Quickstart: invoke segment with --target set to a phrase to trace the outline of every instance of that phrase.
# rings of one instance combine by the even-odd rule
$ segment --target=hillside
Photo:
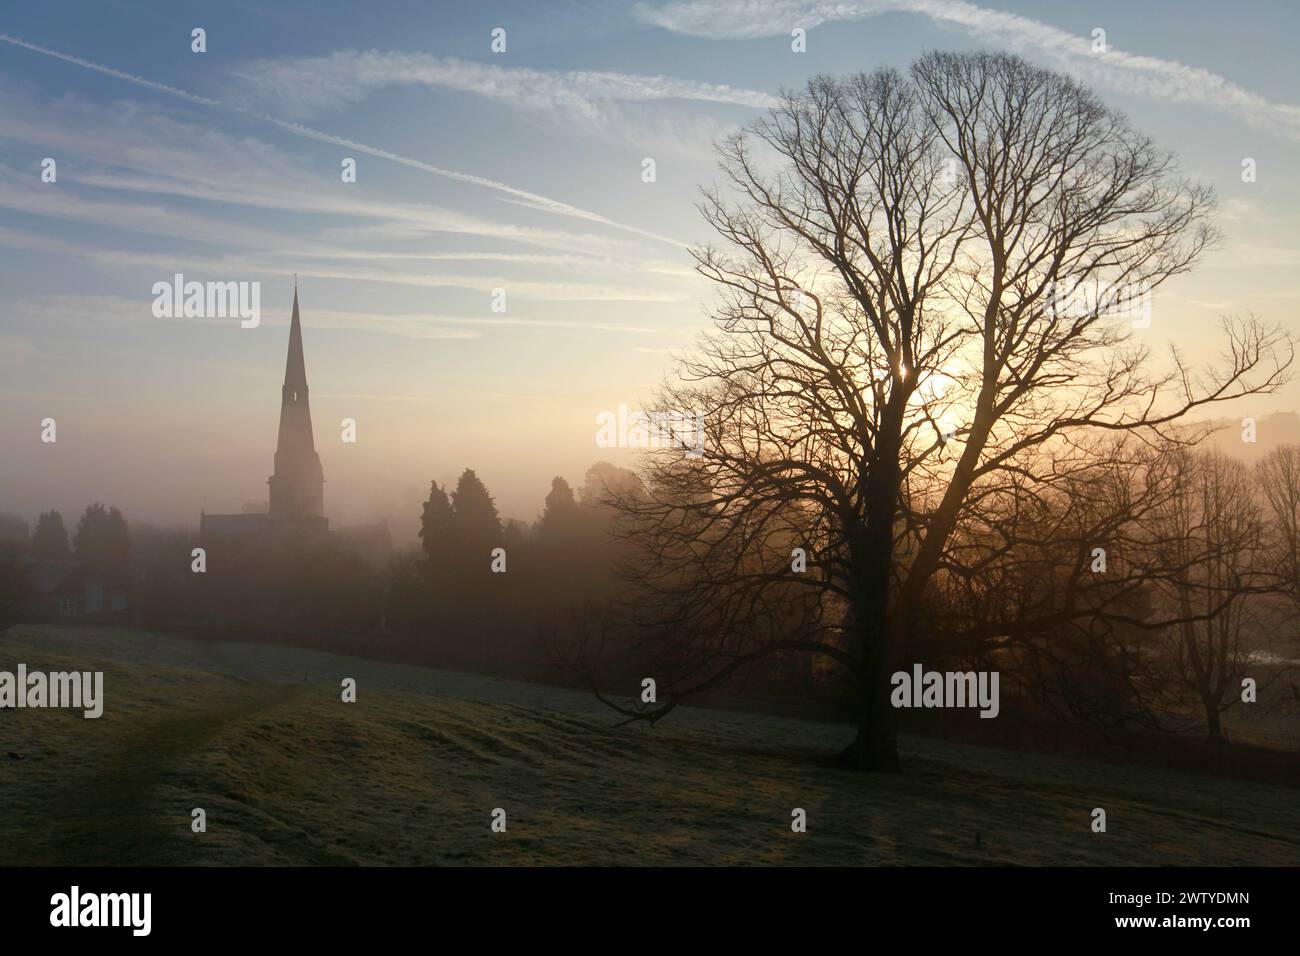
[[[1044,864],[1065,865],[1300,864],[1300,803],[1294,790],[1170,771],[1152,771],[905,737],[905,775],[858,775],[820,767],[821,754],[847,741],[848,728],[754,715],[686,709],[655,730],[613,727],[613,716],[584,693],[278,647],[194,642],[133,630],[19,626],[0,634],[0,669],[104,670],[107,707],[99,721],[57,710],[0,710],[0,865],[49,864]],[[358,679],[358,702],[342,704],[338,688],[344,676]],[[1090,832],[1090,811],[1099,805],[1107,810],[1109,833]],[[494,806],[507,809],[508,831],[493,835],[488,824]],[[808,833],[790,832],[791,808],[808,810]],[[191,833],[190,810],[207,810],[208,833]]]

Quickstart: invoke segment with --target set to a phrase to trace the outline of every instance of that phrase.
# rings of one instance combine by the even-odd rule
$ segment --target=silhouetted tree
[[[426,558],[431,579],[443,576],[459,543],[456,536],[455,516],[446,492],[432,481],[429,499],[423,505],[419,535]]]
[[[540,537],[552,540],[572,535],[578,516],[578,507],[572,488],[564,478],[558,476],[553,479],[551,490],[545,498],[544,511],[538,522],[538,532]]]
[[[1158,588],[1182,619],[1171,631],[1169,645],[1177,688],[1202,711],[1208,736],[1216,741],[1222,737],[1221,714],[1237,702],[1249,661],[1248,634],[1258,596],[1276,590],[1277,580],[1268,567],[1262,516],[1247,467],[1214,451],[1197,455],[1184,452],[1175,456],[1177,490],[1156,517],[1164,532],[1159,555],[1175,569]]]
[[[108,509],[98,501],[87,507],[79,521],[75,541],[76,555],[78,559],[99,570],[128,571],[131,563],[131,541],[124,515],[115,507]]]
[[[26,596],[27,584],[23,563],[16,551],[9,548],[0,547],[0,632],[18,620],[23,600]]]
[[[927,619],[909,646],[926,661],[943,658],[963,666],[1000,670],[1005,712],[1013,711],[1018,696],[1038,711],[1084,723],[1108,735],[1137,723],[1151,729],[1159,726],[1158,700],[1166,689],[1158,664],[1162,652],[1157,627],[1179,621],[1176,611],[1153,614],[1152,585],[1179,572],[1161,552],[1167,538],[1154,530],[1155,519],[1177,487],[1171,462],[1181,446],[1095,437],[1085,442],[1075,439],[1078,462],[1055,481],[1041,481],[1031,473],[1006,475],[997,484],[986,484],[978,509],[971,509],[947,543],[946,569],[931,579],[926,601]]]
[[[967,573],[953,547],[956,531],[976,519],[990,493],[1018,481],[1021,497],[1038,495],[1094,465],[1077,448],[1089,434],[1129,434],[1194,443],[1204,432],[1170,433],[1186,414],[1212,403],[1275,389],[1292,361],[1289,336],[1252,320],[1224,320],[1223,366],[1190,366],[1172,349],[1164,368],[1152,369],[1147,347],[1131,336],[1134,315],[1116,315],[1116,289],[1142,296],[1189,268],[1217,234],[1207,220],[1213,194],[1182,179],[1173,160],[1075,81],[1007,55],[935,53],[915,61],[907,78],[890,69],[840,80],[820,76],[720,148],[721,166],[739,201],[707,193],[703,214],[729,248],[697,251],[698,271],[718,286],[717,329],[656,398],[654,408],[705,414],[704,454],[652,453],[645,473],[646,497],[617,501],[640,547],[641,609],[675,625],[659,633],[664,660],[693,662],[654,707],[624,709],[633,718],[656,721],[683,699],[776,651],[816,652],[837,663],[856,688],[857,737],[842,757],[853,768],[897,769],[897,713],[889,704],[891,674],[909,665],[909,648],[935,577]],[[772,592],[808,589],[821,616],[807,632],[779,635],[761,626]],[[766,551],[759,571],[752,560],[772,523],[801,532],[810,558],[806,572],[794,571],[789,556]]]
[[[638,496],[644,489],[641,478],[634,471],[602,461],[594,464],[585,473],[580,495],[581,506],[592,508],[609,505],[611,500]]]
[[[488,567],[490,551],[502,544],[502,531],[501,522],[493,500],[484,484],[471,469],[466,469],[461,475],[451,496],[455,530],[459,546],[464,550],[457,558],[472,568]]]
[[[5,547],[25,549],[29,546],[29,529],[26,521],[18,516],[7,512],[0,512],[0,547]]]
[[[1271,557],[1270,564],[1284,580],[1286,594],[1295,608],[1300,610],[1300,445],[1285,445],[1271,451],[1256,467],[1257,480],[1268,510],[1267,531],[1270,543]]]
[[[192,550],[199,542],[192,531],[157,527],[145,522],[132,522],[130,526],[132,562],[138,580],[132,598],[136,619],[152,626],[186,620],[196,605],[200,605],[205,576],[191,572]],[[218,558],[213,565],[222,564]]]
[[[31,548],[32,555],[38,558],[56,560],[64,560],[70,557],[68,534],[61,513],[55,509],[40,514],[32,537]]]

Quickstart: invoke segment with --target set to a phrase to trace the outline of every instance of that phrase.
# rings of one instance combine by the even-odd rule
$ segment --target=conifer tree
[[[467,556],[472,556],[472,561],[486,560],[491,549],[501,544],[501,522],[493,500],[484,484],[471,469],[466,469],[460,477],[451,498],[455,526],[459,543],[465,550]]]
[[[41,513],[37,521],[31,544],[32,555],[37,558],[56,560],[65,560],[71,556],[67,531],[61,514],[57,509]]]

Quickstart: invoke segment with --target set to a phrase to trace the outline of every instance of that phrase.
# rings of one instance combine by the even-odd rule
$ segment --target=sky
[[[906,66],[927,50],[1004,50],[1078,77],[1217,191],[1224,242],[1156,296],[1146,337],[1210,361],[1218,316],[1252,314],[1300,331],[1300,4],[1289,2],[963,2],[952,0],[718,0],[518,3],[158,2],[0,3],[0,18],[0,508],[31,520],[48,507],[72,516],[97,499],[159,526],[196,527],[200,509],[222,513],[267,500],[294,283],[297,276],[316,441],[326,476],[326,512],[335,525],[389,519],[399,544],[408,541],[429,486],[474,467],[506,516],[534,520],[557,473],[576,485],[594,461],[634,464],[632,452],[597,447],[597,415],[641,405],[708,324],[714,290],[693,272],[688,248],[711,238],[696,208],[700,187],[719,181],[711,144],[762,115],[777,95],[817,75]],[[248,329],[235,317],[155,317],[153,285],[178,273],[193,282],[260,282],[261,323]],[[1300,408],[1300,383],[1240,410],[1258,416]],[[44,418],[56,419],[57,442],[40,441]],[[342,419],[356,420],[356,442],[342,441]],[[792,51],[793,29],[806,30],[806,51]],[[1093,52],[1095,30],[1105,30],[1106,54]],[[55,159],[55,182],[42,180],[44,159]],[[194,29],[205,30],[205,52],[194,52]],[[1254,160],[1254,182],[1243,182],[1243,161]],[[493,51],[493,31],[504,30],[504,51]],[[355,183],[341,172],[354,159]]]

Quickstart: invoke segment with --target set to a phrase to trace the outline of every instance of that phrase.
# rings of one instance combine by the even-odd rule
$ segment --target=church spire
[[[297,288],[295,284],[290,333],[284,384],[285,389],[292,387],[306,391],[307,386]]]
[[[282,389],[282,403],[274,474],[270,479],[270,513],[277,516],[323,516],[323,471],[314,445],[296,280],[284,383]]]

